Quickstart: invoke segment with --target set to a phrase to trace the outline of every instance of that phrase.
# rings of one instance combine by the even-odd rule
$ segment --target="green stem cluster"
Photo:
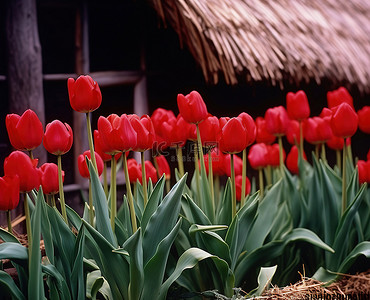
[[[62,215],[65,222],[68,224],[67,214],[66,213],[65,200],[63,187],[62,168],[61,159],[61,155],[58,155],[57,157],[58,171],[58,178],[59,190],[59,194],[61,206]]]
[[[123,154],[123,164],[125,175],[126,186],[127,192],[127,196],[130,213],[132,228],[132,229],[134,233],[137,231],[137,225],[135,212],[134,207],[133,199],[130,182],[129,180],[129,176],[127,164],[127,159],[125,151]]]

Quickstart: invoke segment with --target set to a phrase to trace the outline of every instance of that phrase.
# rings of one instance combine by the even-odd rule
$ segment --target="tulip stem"
[[[342,168],[341,163],[341,151],[337,149],[336,152],[336,157],[337,165],[339,169],[340,172]]]
[[[6,215],[7,213],[7,220],[8,228],[8,232],[12,234],[13,233],[12,229],[11,216],[11,210],[7,210]]]
[[[53,193],[51,196],[51,205],[54,207],[56,207],[55,196]]]
[[[106,196],[106,197],[108,201],[108,196],[109,196],[108,192],[108,188],[107,171],[107,164],[104,160],[103,176],[103,180],[104,192]]]
[[[231,186],[232,196],[232,218],[234,218],[236,214],[236,193],[235,178],[234,161],[234,154],[230,154],[231,172],[231,182],[232,188]]]
[[[91,226],[94,226],[94,212],[93,205],[92,190],[91,181],[89,178],[89,222]]]
[[[131,221],[133,233],[135,233],[137,230],[137,225],[135,212],[134,207],[133,198],[130,183],[128,170],[127,163],[127,159],[125,151],[123,154],[123,165],[125,176],[126,186],[127,192],[127,196],[130,212]]]
[[[267,184],[268,186],[272,185],[272,169],[271,165],[268,165],[266,168],[266,172]]]
[[[63,187],[62,168],[61,159],[61,155],[58,155],[57,157],[58,169],[58,176],[59,190],[59,194],[60,198],[62,215],[67,225],[68,223],[68,221],[66,211],[64,194]]]
[[[26,219],[26,227],[28,243],[28,249],[29,257],[31,256],[32,242],[31,221],[31,217],[28,202],[28,196],[25,192],[24,194],[24,208]]]
[[[299,121],[300,138],[299,143],[299,152],[301,156],[302,159],[303,157],[303,152],[304,154],[303,145],[303,139],[304,141],[303,134],[303,122],[301,121]]]
[[[171,187],[170,183],[170,179],[166,179],[166,189],[167,195],[170,191]]]
[[[90,150],[91,158],[92,163],[96,171],[97,171],[97,165],[95,155],[93,139],[92,134],[91,124],[90,117],[90,113],[88,112],[87,111],[86,116],[87,125],[88,141]]]
[[[145,162],[144,152],[141,152],[141,160],[142,178],[143,187],[144,203],[144,208],[146,207],[148,200],[147,183],[146,177]]]
[[[156,171],[156,173],[158,178],[158,180],[161,176],[158,163],[157,161],[157,157],[155,156],[153,156],[153,160]]]
[[[259,177],[259,181],[260,195],[260,202],[264,196],[264,185],[263,174],[263,170],[264,169],[260,168],[258,170]]]
[[[344,144],[343,148],[343,152],[342,171],[342,215],[343,215],[346,209],[347,203],[346,183],[346,155],[347,149],[346,144]]]
[[[215,188],[215,203],[216,207],[218,207],[220,199],[220,180],[219,175],[216,174],[214,182]]]
[[[115,157],[116,156],[112,155],[111,162],[111,180],[110,191],[111,203],[110,201],[111,207],[111,224],[112,230],[114,233],[115,229],[115,225],[116,209],[116,163]]]
[[[29,157],[33,160],[34,159],[32,150],[29,150]]]
[[[326,156],[326,150],[325,143],[322,143],[321,146],[321,157],[324,162],[325,162],[327,161]]]
[[[180,177],[181,179],[184,175],[184,165],[183,160],[182,147],[178,146],[180,145],[178,143],[176,146],[176,151],[178,164]]]
[[[209,161],[208,171],[209,175],[208,176],[209,183],[211,195],[211,198],[213,202],[213,207],[215,207],[215,197],[214,192],[213,175],[213,165],[211,151],[212,150],[208,151],[208,163]]]
[[[319,159],[319,149],[320,145],[318,144],[316,144],[315,147],[315,155],[317,159],[318,161]]]
[[[279,152],[279,161],[281,173],[282,178],[285,175],[284,170],[284,166],[283,149],[282,136],[280,135],[278,136]]]
[[[199,170],[198,147],[197,143],[194,143],[194,155],[195,161],[194,159],[195,172],[196,180],[197,198],[197,204],[202,208],[200,209],[204,209],[203,204],[201,200],[200,185],[200,174]]]
[[[246,179],[246,171],[247,157],[247,153],[245,148],[242,153],[243,157],[242,175],[242,182],[241,199],[241,207],[243,207],[245,203],[246,185],[245,187]]]

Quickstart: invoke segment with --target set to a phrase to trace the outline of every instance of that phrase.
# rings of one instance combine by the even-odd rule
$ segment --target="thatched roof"
[[[320,83],[325,77],[335,84],[354,85],[364,92],[370,92],[370,1],[365,0],[201,0],[151,0],[157,12],[165,22],[170,24],[179,35],[181,44],[185,43],[201,67],[207,82],[217,83],[221,73],[228,84],[235,84],[244,80],[253,82],[267,80],[282,86],[287,82],[297,82],[313,80]]]

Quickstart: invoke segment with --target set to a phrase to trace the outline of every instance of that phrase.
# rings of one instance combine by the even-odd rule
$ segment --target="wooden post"
[[[12,113],[22,114],[28,108],[32,109],[38,116],[45,128],[45,114],[43,88],[42,63],[41,49],[38,32],[36,6],[36,0],[11,0],[7,2],[6,26],[8,69],[8,74],[7,79],[9,91],[9,111]],[[41,146],[34,150],[34,156],[39,159],[39,164],[46,162],[47,156],[45,149]]]

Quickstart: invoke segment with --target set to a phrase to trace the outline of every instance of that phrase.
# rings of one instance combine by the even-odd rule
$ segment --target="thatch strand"
[[[323,1],[307,0],[283,0],[279,1],[269,0],[234,0],[151,0],[160,17],[172,25],[180,37],[180,41],[185,43],[200,65],[207,81],[217,83],[221,73],[228,84],[235,84],[244,78],[249,81],[259,81],[266,80],[281,86],[286,82],[294,82],[298,84],[303,81],[315,80],[318,84],[325,78],[336,84],[356,85],[361,92],[370,92],[370,2],[363,0],[327,0]]]

